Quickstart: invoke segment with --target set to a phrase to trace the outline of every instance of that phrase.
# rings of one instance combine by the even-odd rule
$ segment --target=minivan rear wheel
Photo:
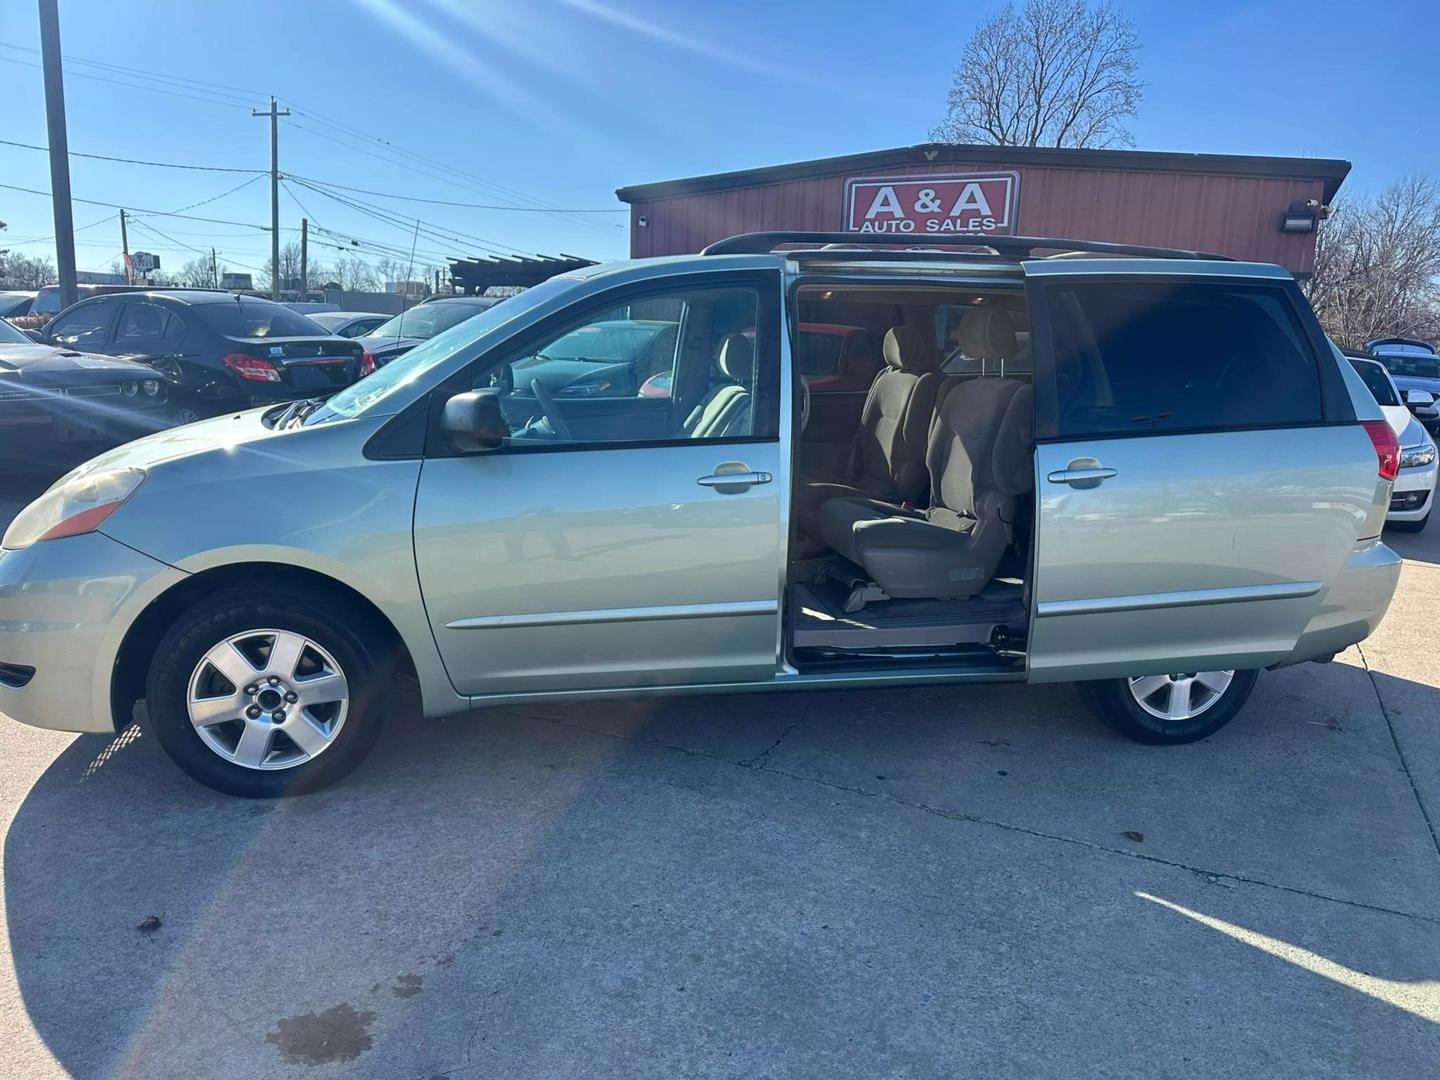
[[[1258,671],[1232,671],[1185,672],[1085,682],[1077,685],[1082,699],[1102,721],[1126,736],[1147,744],[1172,745],[1193,742],[1211,735],[1230,721],[1244,705],[1254,687]]]
[[[384,637],[373,630],[366,613],[321,590],[261,584],[248,588],[227,588],[202,599],[177,619],[156,649],[147,680],[147,724],[171,759],[193,778],[217,790],[242,797],[267,798],[306,793],[332,784],[353,770],[373,747],[385,718],[394,668]]]

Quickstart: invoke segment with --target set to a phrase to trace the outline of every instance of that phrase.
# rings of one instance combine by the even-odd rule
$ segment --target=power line
[[[78,152],[71,150],[68,156],[129,164],[185,170],[231,173],[262,173],[264,170],[208,166],[154,161]],[[0,145],[10,146],[34,150],[48,153],[49,147],[8,140],[0,139]]]
[[[264,173],[262,172],[244,181],[240,184],[221,193],[184,206],[173,212],[169,216],[179,216],[185,211],[216,201],[236,192],[263,178]]]
[[[249,108],[247,106],[213,97],[204,97],[137,83],[128,82],[78,71],[69,71],[67,75],[136,89],[148,92],[237,108]],[[10,57],[0,57],[0,61],[39,69],[43,65]]]
[[[628,208],[594,209],[565,208],[554,210],[544,207],[532,207],[508,205],[471,203],[418,197],[351,187],[292,174],[286,174],[295,179],[337,190],[413,202],[472,209],[541,213],[563,212],[569,214],[609,214],[628,213]]]
[[[72,197],[72,201],[91,205],[130,210],[137,214],[154,215],[250,228],[265,232],[269,231],[268,227],[245,222],[191,215],[179,212],[170,212],[126,206],[109,202]],[[7,184],[0,184],[0,189],[17,191],[49,198],[53,198],[52,192]]]

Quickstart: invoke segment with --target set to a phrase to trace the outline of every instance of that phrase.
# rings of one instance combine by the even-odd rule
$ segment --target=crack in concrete
[[[759,754],[736,762],[738,765],[749,768],[764,768],[768,762],[770,755],[803,723],[809,719],[813,702],[813,698],[805,702],[804,708],[800,716],[789,724],[774,741],[771,745]]]
[[[764,765],[751,765],[704,751],[677,745],[636,738],[547,716],[526,713],[517,715],[611,739],[680,753],[723,764],[886,802],[950,820],[961,821],[1044,840],[1072,845],[1092,851],[1184,870],[1202,877],[1233,881],[1360,909],[1440,925],[1440,917],[1373,904],[1226,871],[1215,870],[1156,855],[1107,846],[1098,842],[1062,835],[968,813],[934,806],[894,795],[791,772]]]
[[[1440,856],[1440,837],[1418,788],[1399,740],[1396,731],[1373,670],[1365,654],[1362,643],[1357,643],[1356,649],[1377,700],[1377,704],[1386,723],[1398,759],[1424,821],[1431,836],[1437,855]]]

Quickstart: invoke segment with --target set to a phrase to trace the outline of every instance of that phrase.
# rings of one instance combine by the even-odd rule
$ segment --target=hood
[[[1403,446],[1413,445],[1405,441],[1405,435],[1411,425],[1420,426],[1406,406],[1402,404],[1393,406],[1380,405],[1381,411],[1392,430]]]
[[[136,379],[159,378],[158,372],[144,364],[42,344],[0,344],[0,373],[17,371],[27,374],[64,374],[85,372],[121,379]]]
[[[1429,391],[1440,400],[1440,377],[1435,378],[1410,375],[1392,375],[1393,382],[1401,389],[1417,389]]]
[[[1412,416],[1408,415],[1408,409],[1406,417],[1408,423],[1396,431],[1397,438],[1402,448],[1407,449],[1424,444],[1431,441],[1431,437],[1422,424]],[[1392,420],[1392,429],[1395,426]],[[1387,408],[1387,420],[1389,412]]]
[[[66,480],[90,472],[112,469],[132,468],[145,469],[172,460],[214,451],[233,451],[238,448],[288,434],[294,429],[279,431],[266,427],[263,416],[276,407],[267,406],[165,430],[139,439],[108,451],[88,461],[61,479]]]

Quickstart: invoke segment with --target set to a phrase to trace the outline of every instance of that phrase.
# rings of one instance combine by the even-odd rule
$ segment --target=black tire
[[[396,662],[386,637],[375,628],[373,616],[353,603],[314,588],[259,583],[253,587],[226,588],[203,598],[178,618],[156,648],[147,677],[147,724],[171,759],[191,777],[216,790],[241,797],[272,798],[309,793],[335,783],[356,768],[374,746],[388,709]],[[257,770],[225,760],[203,740],[191,722],[187,705],[191,677],[208,650],[231,636],[262,628],[299,633],[329,653],[342,670],[348,684],[347,712],[331,743],[311,759],[283,769]]]
[[[1175,745],[1194,742],[1207,737],[1226,725],[1243,707],[1253,689],[1259,673],[1255,670],[1235,671],[1229,686],[1198,714],[1186,720],[1171,721],[1155,716],[1141,707],[1130,690],[1128,679],[1123,678],[1077,683],[1077,689],[1083,701],[1098,718],[1120,733],[1138,742],[1155,745]]]
[[[1430,515],[1428,511],[1424,518],[1418,521],[1410,522],[1396,522],[1390,523],[1387,527],[1392,530],[1399,532],[1416,533],[1422,532],[1427,526]]]

